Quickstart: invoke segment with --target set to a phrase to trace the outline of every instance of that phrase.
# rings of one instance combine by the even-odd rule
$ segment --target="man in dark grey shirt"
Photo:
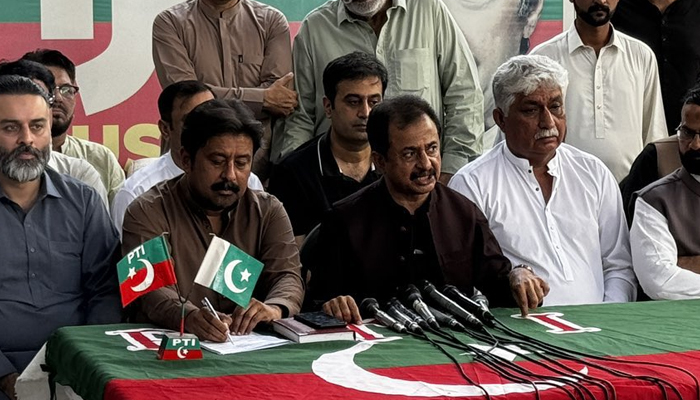
[[[112,323],[120,321],[120,310],[114,261],[119,245],[117,232],[112,225],[104,205],[95,189],[45,167],[50,155],[52,117],[47,93],[29,79],[13,75],[0,77],[0,222],[0,322],[0,398],[14,398],[14,385],[17,377],[56,328],[69,325]]]

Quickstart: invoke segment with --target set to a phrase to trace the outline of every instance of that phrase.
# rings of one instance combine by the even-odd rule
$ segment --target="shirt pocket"
[[[241,55],[237,55],[235,60],[237,68],[236,67],[238,84],[247,87],[254,87],[259,85],[261,78],[261,73],[264,57],[260,55],[252,55],[245,54]]]
[[[80,293],[81,289],[82,261],[83,244],[78,242],[49,241],[49,246],[51,263],[46,274],[47,281],[46,284],[52,291],[62,293]]]
[[[397,50],[396,55],[395,62],[396,80],[398,88],[403,92],[420,92],[429,87],[429,72],[433,63],[430,49],[426,48],[416,48],[412,49]]]

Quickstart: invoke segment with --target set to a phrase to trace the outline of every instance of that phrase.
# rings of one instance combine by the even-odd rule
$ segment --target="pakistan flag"
[[[263,264],[230,243],[218,237],[214,237],[207,251],[194,281],[203,286],[211,289],[226,297],[242,307],[246,307],[251,299],[253,290],[263,268]]]

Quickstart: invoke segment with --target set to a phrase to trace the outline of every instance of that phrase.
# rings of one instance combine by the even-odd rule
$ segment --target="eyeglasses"
[[[695,137],[696,135],[700,135],[700,131],[695,131],[688,129],[686,126],[680,125],[679,126],[676,130],[678,132],[679,136],[679,140],[687,142],[692,141]]]
[[[62,97],[67,98],[74,98],[74,97],[78,92],[80,87],[69,84],[63,84],[65,85],[57,86],[55,87],[54,92],[60,94]]]

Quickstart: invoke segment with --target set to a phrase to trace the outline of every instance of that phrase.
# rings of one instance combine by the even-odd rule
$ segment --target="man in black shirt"
[[[646,43],[656,54],[666,119],[669,135],[673,135],[680,122],[683,95],[700,79],[700,35],[698,30],[700,25],[700,0],[620,0],[612,19],[615,28]]]
[[[330,130],[299,147],[277,166],[270,181],[268,190],[282,201],[291,221],[297,242],[301,243],[306,235],[319,223],[324,213],[336,202],[377,180],[379,176],[371,161],[371,151],[366,132],[367,118],[372,107],[382,101],[387,82],[386,68],[373,56],[360,52],[354,52],[331,61],[325,68],[323,79],[325,95],[323,100],[326,114],[331,121]]]

